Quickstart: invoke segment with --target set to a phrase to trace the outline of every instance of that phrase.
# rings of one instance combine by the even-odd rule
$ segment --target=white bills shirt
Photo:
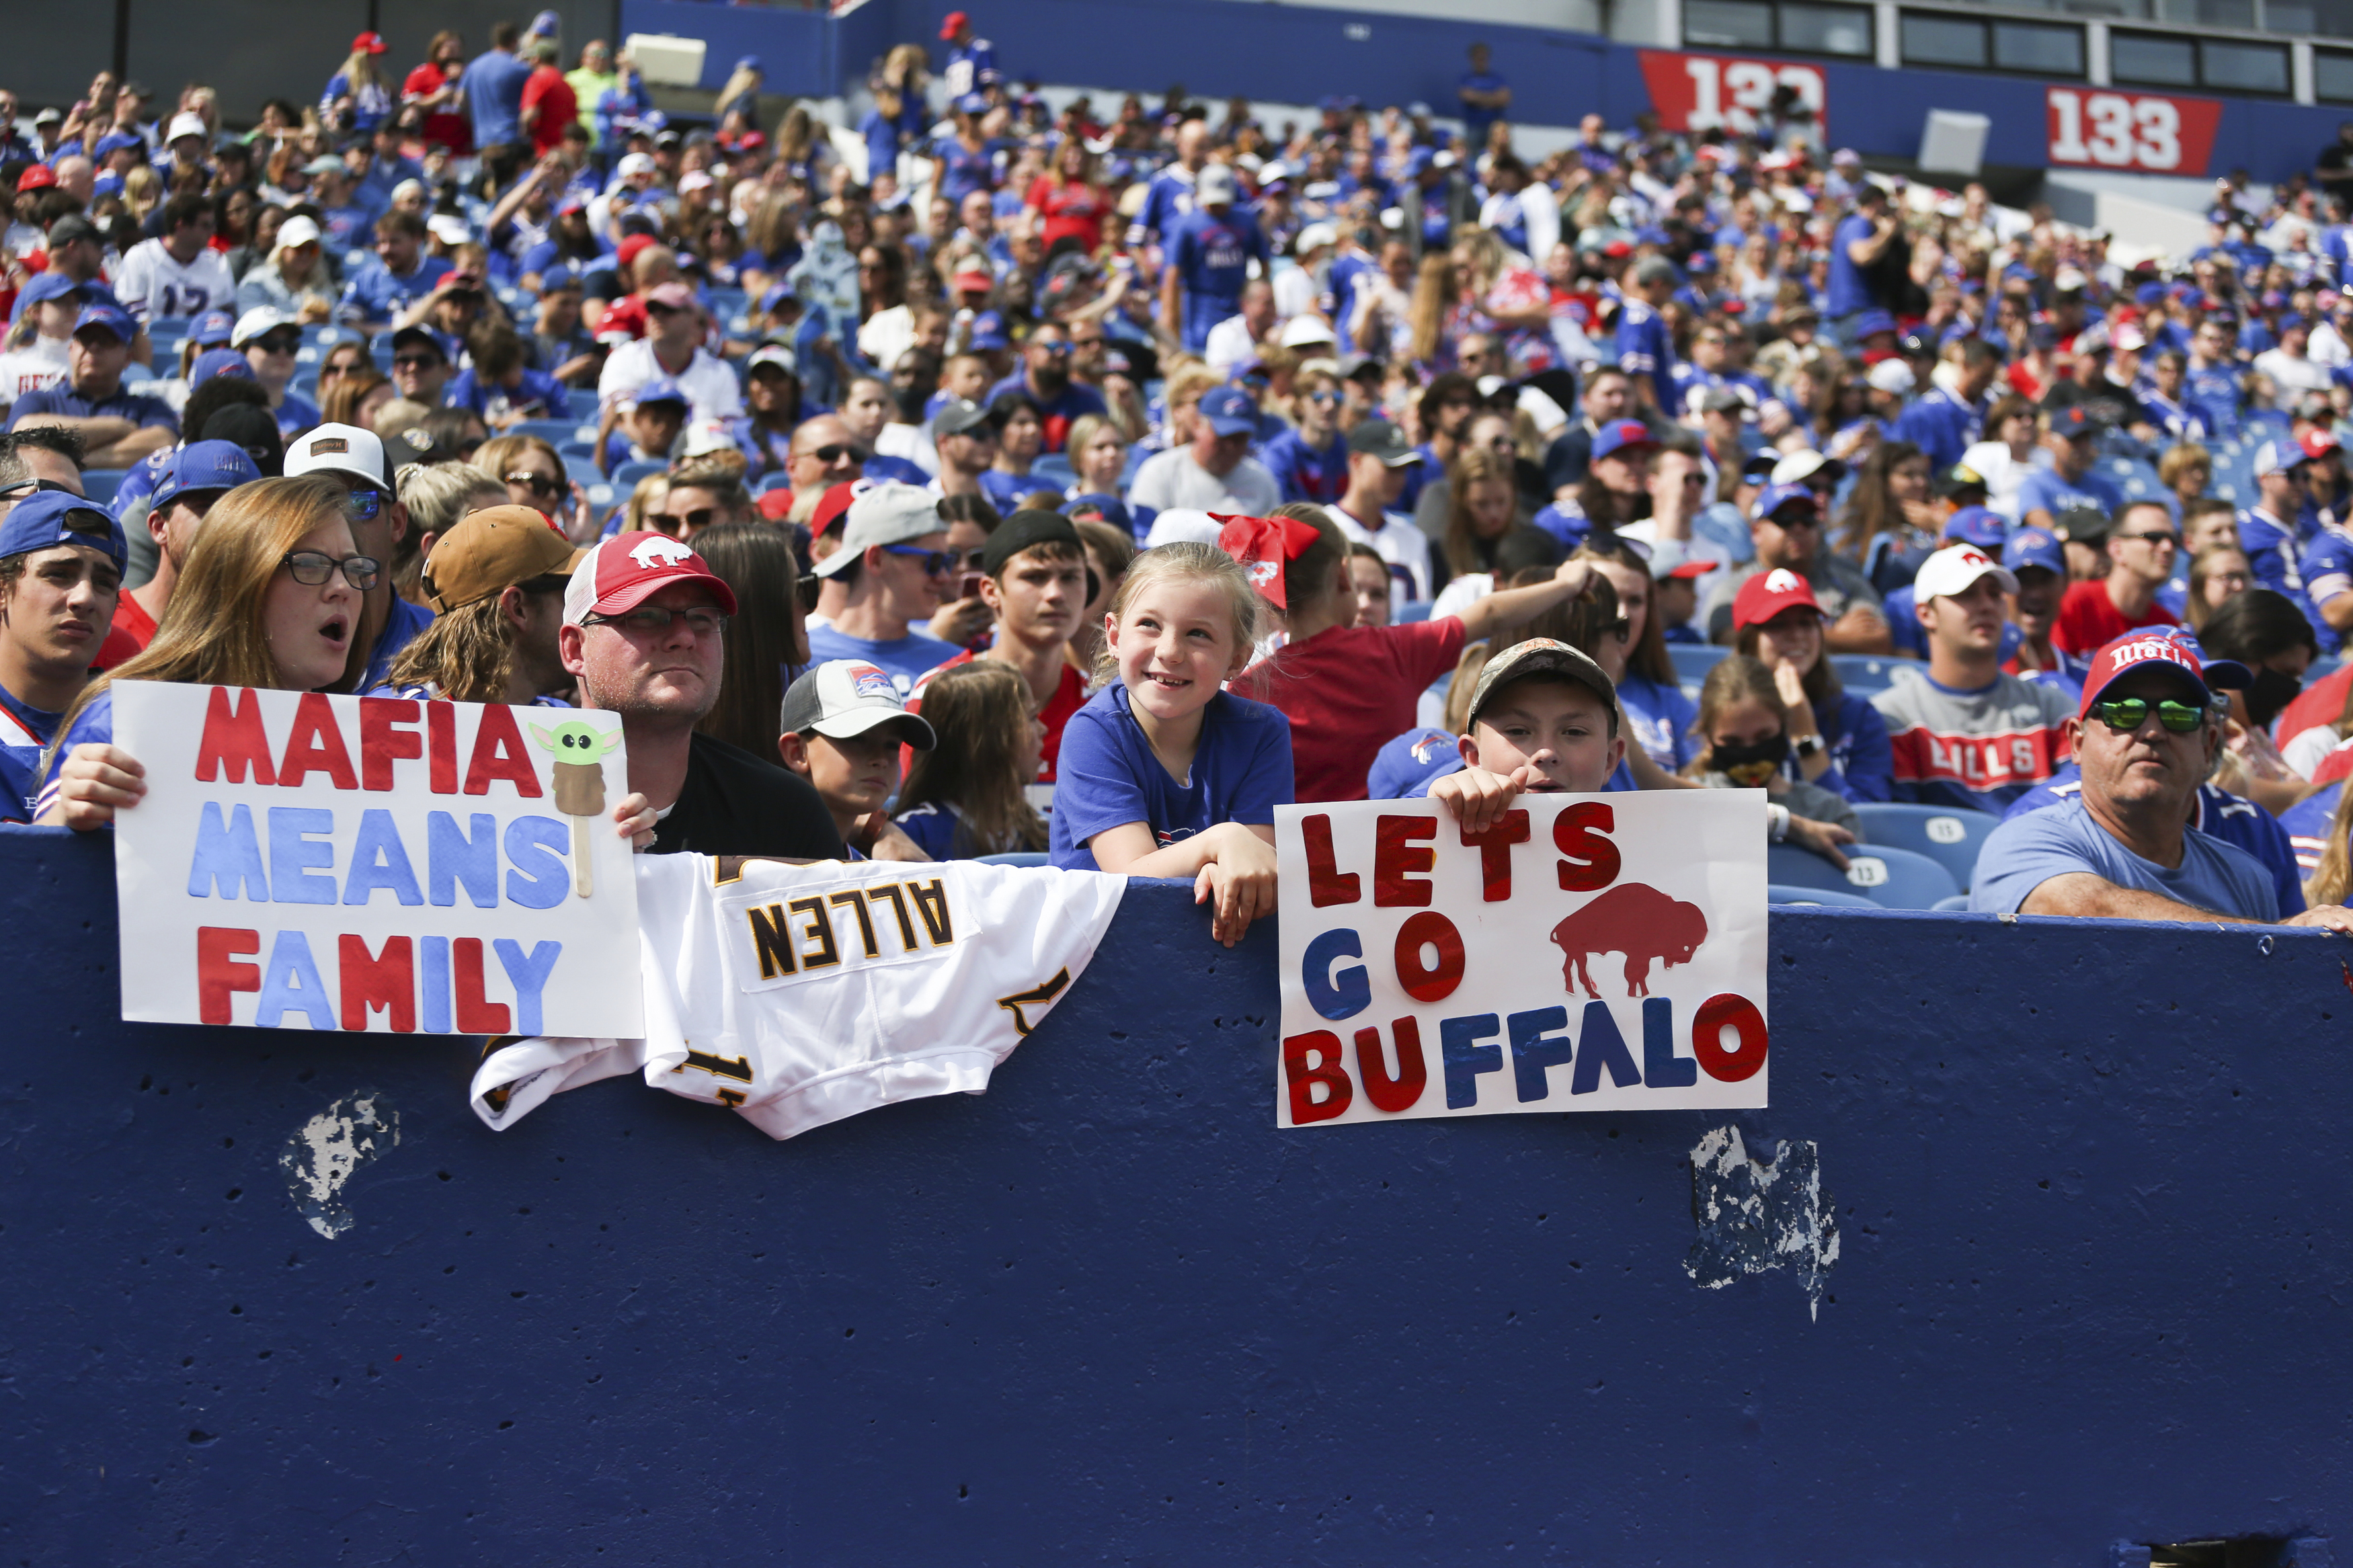
[[[940,1094],[984,1091],[992,1072],[1082,975],[1124,896],[1125,878],[1101,873],[956,862],[785,862],[679,854],[636,859],[646,1039],[530,1038],[499,1045],[478,1069],[470,1092],[476,1111],[490,1127],[503,1130],[557,1091],[635,1071],[652,1088],[733,1109],[777,1140],[883,1105]]]
[[[147,239],[134,246],[124,257],[114,291],[123,307],[142,325],[152,321],[195,317],[211,310],[233,310],[237,285],[223,254],[206,247],[185,265],[174,258],[159,239]]]

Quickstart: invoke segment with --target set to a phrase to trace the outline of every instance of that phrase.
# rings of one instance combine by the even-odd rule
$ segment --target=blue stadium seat
[[[567,390],[567,397],[570,413],[575,419],[589,422],[592,426],[597,417],[599,409],[597,395],[594,389],[575,388]]]
[[[764,495],[772,490],[790,488],[791,481],[788,474],[780,470],[765,475],[751,487],[754,495]]]
[[[1680,682],[1694,684],[1704,680],[1708,671],[1732,650],[1727,647],[1715,645],[1677,643],[1666,645]]]
[[[1892,685],[1895,671],[1901,667],[1917,662],[1894,657],[1859,655],[1831,655],[1831,662],[1842,686],[1855,694],[1866,697],[1886,689]]]
[[[2001,820],[1990,813],[1902,803],[1856,803],[1855,809],[1861,824],[1861,835],[1873,847],[1892,847],[1922,854],[1942,865],[1965,892],[1972,885],[1975,864],[1983,843]]]
[[[557,445],[558,456],[563,461],[568,473],[588,473],[596,470],[595,453],[592,446],[576,442],[567,441]]]
[[[90,500],[104,503],[111,501],[127,475],[128,469],[87,469],[81,475],[85,497]]]
[[[1860,895],[1832,889],[1777,884],[1768,885],[1768,905],[1807,905],[1878,910],[1881,906]]]
[[[1067,454],[1050,453],[1041,455],[1034,460],[1030,476],[1039,479],[1050,479],[1059,487],[1066,487],[1077,479]]]
[[[1425,622],[1430,618],[1432,606],[1431,601],[1409,601],[1400,606],[1394,618],[1396,624]]]
[[[559,448],[575,439],[577,426],[573,420],[537,419],[522,421],[511,427],[507,434],[534,436]]]
[[[1897,847],[1862,844],[1846,847],[1850,867],[1843,875],[1826,858],[1797,845],[1768,846],[1768,881],[1774,885],[1859,892],[1883,908],[1925,910],[1960,891],[1951,873],[1926,856]]]
[[[1969,897],[1965,893],[1957,895],[1939,900],[1930,908],[1936,912],[1968,912],[1969,906]]]
[[[665,472],[667,465],[659,461],[640,460],[623,463],[612,473],[611,481],[615,488],[625,498],[643,479]]]
[[[1040,851],[1004,853],[976,858],[976,863],[1016,867],[1045,867],[1050,862],[1048,853]]]

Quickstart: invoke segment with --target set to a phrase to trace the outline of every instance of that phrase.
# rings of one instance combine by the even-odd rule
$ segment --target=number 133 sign
[[[2052,87],[2047,89],[2048,160],[2053,165],[2083,166],[2192,176],[2205,174],[2222,105],[2215,100],[2105,90]]]

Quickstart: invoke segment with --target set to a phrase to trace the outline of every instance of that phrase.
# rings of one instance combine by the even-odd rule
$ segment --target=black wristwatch
[[[1799,737],[1792,742],[1792,751],[1800,759],[1810,758],[1825,750],[1825,743],[1822,737],[1817,732]]]

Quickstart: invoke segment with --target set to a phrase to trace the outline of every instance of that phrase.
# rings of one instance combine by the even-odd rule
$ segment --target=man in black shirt
[[[2353,121],[2340,123],[2337,141],[2321,150],[2316,156],[2314,179],[2324,195],[2353,206]]]
[[[659,816],[653,853],[692,852],[816,859],[842,858],[844,847],[823,800],[807,780],[692,728],[718,700],[723,667],[722,628],[737,606],[733,593],[690,548],[660,533],[627,531],[595,547],[576,563],[566,595],[558,649],[565,668],[577,678],[584,707],[619,712],[624,722],[630,790],[646,797]]]

